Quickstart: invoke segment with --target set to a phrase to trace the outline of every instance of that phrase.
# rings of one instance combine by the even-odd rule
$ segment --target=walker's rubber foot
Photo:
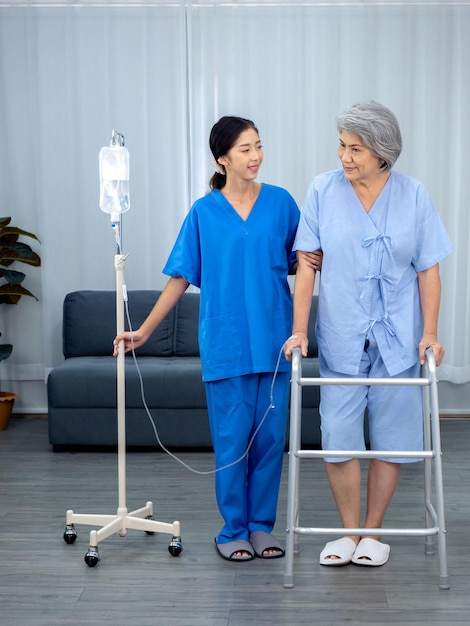
[[[439,576],[439,588],[442,590],[446,590],[450,589],[449,578],[448,576]]]

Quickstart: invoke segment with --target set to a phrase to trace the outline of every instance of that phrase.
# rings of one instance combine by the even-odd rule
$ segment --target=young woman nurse
[[[299,218],[299,210],[291,195],[283,188],[255,182],[264,157],[258,130],[252,121],[240,117],[224,116],[212,127],[209,142],[216,170],[210,182],[211,191],[194,203],[183,224],[163,272],[170,277],[152,311],[138,330],[121,334],[115,338],[115,355],[122,340],[126,351],[143,344],[191,284],[200,289],[199,344],[216,465],[215,482],[217,502],[224,524],[214,541],[221,557],[234,561],[247,561],[255,557],[272,558],[283,556],[284,550],[272,533],[275,522],[285,438],[290,367],[281,350],[292,326],[292,301],[287,276],[294,268],[296,261],[292,248]],[[312,270],[318,269],[322,259],[314,253],[305,253],[303,258]]]

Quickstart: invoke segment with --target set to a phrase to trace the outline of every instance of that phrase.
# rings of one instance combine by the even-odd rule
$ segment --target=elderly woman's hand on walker
[[[292,350],[297,347],[300,347],[301,351],[303,357],[306,357],[308,352],[308,338],[306,333],[300,332],[296,332],[287,339],[284,345],[284,351],[285,357],[287,361],[292,361]]]

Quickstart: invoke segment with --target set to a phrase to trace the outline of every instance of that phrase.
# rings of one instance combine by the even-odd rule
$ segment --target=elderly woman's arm
[[[322,264],[323,254],[321,250],[317,250],[312,252],[301,252],[301,254],[306,261],[310,268],[316,271],[321,271]],[[298,262],[297,260],[289,270],[289,275],[293,275],[296,274],[298,267]]]
[[[316,272],[306,254],[301,251],[297,251],[297,260],[298,264],[294,288],[294,310],[293,331],[292,335],[286,342],[284,346],[284,352],[287,360],[290,361],[292,357],[292,349],[300,346],[303,357],[307,356],[308,343],[307,332]]]
[[[440,304],[441,290],[441,284],[439,272],[439,263],[417,274],[421,306],[424,323],[423,335],[419,345],[419,357],[422,365],[425,361],[425,350],[429,347],[433,348],[436,365],[440,365],[443,359],[445,351],[443,346],[439,342],[437,337],[438,329],[438,320]]]

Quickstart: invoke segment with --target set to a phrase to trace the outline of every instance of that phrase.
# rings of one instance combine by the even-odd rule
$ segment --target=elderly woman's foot
[[[369,538],[362,538],[358,545],[351,560],[355,564],[365,566],[382,566],[388,561],[390,553],[390,545],[381,542],[375,539]]]
[[[327,543],[320,555],[320,564],[328,566],[344,566],[350,563],[356,550],[357,544],[354,540],[348,537],[343,537],[341,538]]]

